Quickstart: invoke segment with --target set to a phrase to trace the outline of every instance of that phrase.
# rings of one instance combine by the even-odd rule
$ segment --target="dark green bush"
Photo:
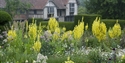
[[[116,22],[116,20],[114,19],[101,19],[101,21],[105,23],[108,30],[111,26],[112,28]],[[125,26],[125,20],[118,20],[119,25],[120,24],[122,30]]]
[[[89,30],[91,30],[92,24],[96,17],[100,17],[101,19],[101,15],[95,15],[97,14],[93,15],[85,14],[83,15],[75,15],[74,22],[74,26],[77,25],[78,25],[78,21],[82,21],[82,16],[84,19],[83,20],[85,25],[88,23]]]
[[[0,11],[0,25],[3,25],[9,22],[10,21],[12,21],[12,19],[9,13],[8,13],[4,11]]]
[[[35,22],[38,24],[42,21],[44,20],[41,18],[35,18],[33,19],[38,22]],[[33,18],[29,18],[28,21],[30,23],[32,23]]]

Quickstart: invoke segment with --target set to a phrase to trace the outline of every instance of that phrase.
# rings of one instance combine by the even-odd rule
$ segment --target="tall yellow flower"
[[[37,36],[37,27],[35,23],[33,23],[29,25],[29,29],[28,33],[29,37],[34,39],[35,40]]]
[[[96,37],[99,41],[99,42],[104,39],[106,38],[106,33],[107,29],[105,23],[101,22],[100,24],[100,17],[97,21],[97,18],[96,18],[93,23],[92,25],[92,29],[93,35],[97,36]]]
[[[64,62],[66,63],[74,63],[72,60],[71,61],[69,56],[67,59],[68,60]]]
[[[48,23],[48,29],[52,31],[53,33],[58,26],[59,28],[59,25],[55,18],[53,17],[51,17]]]
[[[84,22],[82,22],[84,21],[80,22],[78,26],[75,26],[73,31],[74,39],[80,39],[82,36],[84,32]]]
[[[88,30],[88,22],[85,27],[85,30]]]
[[[37,52],[39,52],[41,48],[41,43],[39,38],[40,38],[38,34],[37,40],[34,44],[33,49]]]
[[[119,22],[118,24],[118,19],[112,29],[110,28],[108,32],[110,37],[112,38],[119,37],[121,34],[121,28]]]
[[[54,34],[53,35],[53,39],[56,40],[60,37],[60,28],[57,27],[55,30]]]
[[[66,31],[68,32],[64,32],[61,39],[62,41],[69,38],[72,34],[72,31]]]
[[[17,35],[15,30],[13,30],[13,28],[12,29],[8,31],[7,36],[9,36],[7,37],[8,40],[13,40],[14,38],[16,38]],[[12,26],[13,27],[13,26]]]

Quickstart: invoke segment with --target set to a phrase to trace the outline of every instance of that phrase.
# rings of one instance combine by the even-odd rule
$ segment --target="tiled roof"
[[[66,7],[67,2],[68,4],[68,0],[52,0],[54,4],[59,8],[57,9],[65,9]]]

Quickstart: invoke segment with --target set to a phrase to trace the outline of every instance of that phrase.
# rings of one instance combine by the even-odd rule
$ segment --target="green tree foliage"
[[[125,0],[87,0],[85,1],[85,5],[86,7],[88,12],[90,13],[101,14],[102,16],[102,18],[109,18],[112,19],[110,18],[115,19],[125,19],[125,7],[124,9],[125,5]]]
[[[86,8],[82,6],[79,6],[78,10],[78,14],[86,14]]]
[[[30,3],[26,2],[23,2],[19,0],[4,0],[6,1],[6,5],[5,10],[13,16],[18,13],[19,15],[18,11],[21,10],[19,11],[24,11],[28,9],[29,7],[30,9]]]

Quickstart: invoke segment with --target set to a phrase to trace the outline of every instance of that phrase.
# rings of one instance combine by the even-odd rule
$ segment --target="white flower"
[[[28,60],[26,60],[25,63],[28,63]]]
[[[39,53],[37,56],[37,62],[41,62],[42,60],[42,63],[47,63],[46,60],[48,59],[47,56],[45,56]]]
[[[35,59],[34,61],[33,59],[33,63],[36,63]]]

